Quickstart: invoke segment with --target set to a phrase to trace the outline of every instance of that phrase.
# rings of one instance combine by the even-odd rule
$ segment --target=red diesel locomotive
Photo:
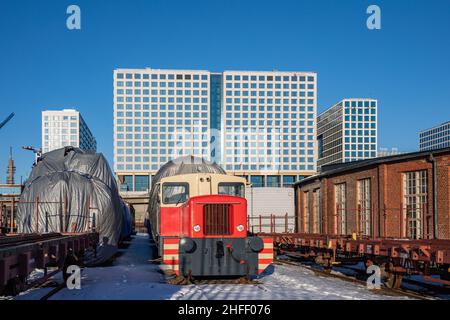
[[[247,228],[247,202],[245,198],[245,189],[246,179],[239,177],[226,175],[222,168],[199,158],[187,157],[171,161],[163,166],[153,178],[147,224],[156,243],[165,266],[181,277],[201,277],[210,276],[217,277],[240,276],[250,276],[260,274],[273,261],[273,238],[265,238],[249,235]]]

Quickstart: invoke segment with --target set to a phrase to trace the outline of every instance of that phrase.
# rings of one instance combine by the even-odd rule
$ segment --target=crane
[[[5,120],[0,123],[0,129],[6,124],[14,117],[15,113],[14,112],[10,114]]]

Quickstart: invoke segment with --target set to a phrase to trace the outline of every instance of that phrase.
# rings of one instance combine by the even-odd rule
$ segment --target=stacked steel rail
[[[273,237],[275,247],[279,254],[287,253],[304,258],[309,258],[329,269],[338,264],[364,262],[367,267],[374,264],[380,266],[387,285],[394,288],[400,288],[403,276],[408,275],[422,275],[426,280],[438,283],[446,286],[450,286],[450,240],[439,240],[435,239],[427,240],[396,239],[390,238],[373,239],[353,236],[346,236],[315,234],[285,233],[265,233],[258,235],[266,237]]]
[[[88,232],[86,233],[74,233],[70,234],[64,233],[32,234],[16,234],[5,236],[0,236],[0,295],[5,294],[15,294],[44,282],[50,277],[62,270],[64,272],[69,265],[81,262],[85,250],[90,248],[95,250],[98,242],[98,234],[94,232]],[[43,276],[31,281],[26,281],[34,269],[43,269]],[[48,269],[52,269],[51,273]]]

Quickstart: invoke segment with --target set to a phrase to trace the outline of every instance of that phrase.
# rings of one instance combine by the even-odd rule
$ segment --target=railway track
[[[44,296],[39,299],[42,300],[47,300],[66,287],[65,282],[61,283],[56,286],[50,291],[44,295]]]
[[[39,242],[52,239],[61,238],[66,236],[59,233],[51,233],[47,234],[31,234],[23,235],[1,236],[0,239],[0,249],[6,248]]]
[[[324,271],[314,267],[294,260],[291,258],[288,260],[281,259],[277,259],[273,262],[276,264],[281,264],[302,267],[310,270],[316,274],[321,276],[328,277],[336,278],[345,281],[350,282],[364,286],[367,285],[366,281],[360,280],[354,277],[342,274],[333,273]],[[409,298],[421,300],[435,300],[437,297],[427,295],[422,293],[418,293],[410,290],[404,289],[399,289],[389,288],[382,285],[380,289],[374,289],[371,291],[381,294],[388,295],[401,296],[405,296]]]
[[[446,295],[450,295],[450,289],[438,285],[430,284],[425,282],[412,279],[411,279],[407,277],[403,277],[402,282],[422,288],[424,289],[419,292],[421,294],[425,294],[431,296],[440,295],[438,294]],[[365,270],[346,265],[339,265],[338,267],[342,269],[350,270],[350,271],[358,273],[360,275],[366,275]]]

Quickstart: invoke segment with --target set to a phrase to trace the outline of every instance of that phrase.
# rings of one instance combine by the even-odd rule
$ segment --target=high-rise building
[[[316,170],[316,126],[317,74],[307,72],[282,72],[224,71],[223,76],[222,124],[222,160],[226,171],[233,174],[247,176],[253,186],[261,186],[278,187],[284,185],[291,185],[299,178],[313,174]]]
[[[318,168],[325,165],[348,162],[372,158],[377,156],[377,99],[355,98],[344,99],[323,112],[317,118],[318,161]]]
[[[146,191],[149,187],[152,175],[165,163],[174,158],[185,155],[199,156],[219,163],[231,174],[246,176],[254,186],[273,186],[292,185],[296,180],[314,173],[316,169],[316,130],[317,74],[308,72],[277,72],[227,71],[220,73],[198,70],[163,70],[146,68],[142,69],[118,69],[114,71],[114,166],[122,191]]]
[[[62,110],[42,111],[42,151],[45,153],[62,147],[69,146],[78,147],[87,151],[96,151],[97,146],[95,138],[81,115],[78,111],[71,109],[66,109]]]
[[[419,146],[421,151],[423,151],[443,148],[450,147],[450,121],[449,121],[437,126],[429,129],[424,130],[419,133]]]
[[[167,161],[181,156],[190,155],[211,159],[210,136],[211,115],[210,110],[210,72],[206,71],[182,70],[157,70],[149,68],[145,69],[118,69],[114,71],[114,169],[119,180],[122,191],[148,191],[151,177]]]

